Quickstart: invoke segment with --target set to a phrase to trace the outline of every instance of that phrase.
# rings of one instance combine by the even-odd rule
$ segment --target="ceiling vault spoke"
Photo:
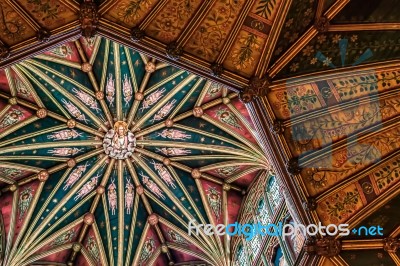
[[[29,92],[32,96],[38,108],[44,108],[45,106],[38,95],[37,94],[32,85],[27,78],[20,70],[18,65],[14,66],[12,66],[11,69],[16,73],[19,78],[27,88]],[[6,70],[6,74],[9,81],[11,78],[10,76],[9,78],[10,72]],[[15,97],[16,97],[16,91],[14,95],[12,92],[12,96]],[[13,82],[9,84],[11,84],[15,86],[14,82]]]
[[[359,31],[378,31],[389,30],[387,31],[394,30],[399,30],[400,28],[400,23],[396,22],[391,23],[389,22],[385,22],[383,23],[363,23],[358,24],[354,23],[355,24],[348,24],[330,25],[328,31],[331,32],[343,32],[350,31],[348,32]]]
[[[17,188],[15,191],[13,191],[11,215],[9,232],[8,232],[6,244],[6,248],[5,249],[3,263],[7,262],[9,261],[10,253],[11,252],[14,238],[16,222],[18,209],[19,194],[19,190],[17,186]]]
[[[146,71],[140,85],[135,94],[134,101],[132,106],[128,114],[127,119],[127,124],[129,128],[133,122],[135,116],[139,107],[141,101],[144,96],[144,94],[143,93],[146,87],[151,76],[152,72],[148,71]],[[152,58],[150,62],[153,64],[156,62],[156,58]],[[134,67],[131,66],[132,62],[129,60],[128,64],[130,69]],[[135,83],[136,85],[136,80]]]
[[[116,43],[113,43],[114,59],[115,80],[116,88],[116,115],[117,121],[121,121],[123,120],[122,113],[122,96],[121,79],[120,58],[120,54],[119,50],[120,46]]]
[[[177,85],[164,97],[160,100],[147,112],[140,118],[138,119],[131,129],[133,131],[139,129],[142,124],[146,122],[152,115],[170,100],[173,96],[179,92],[194,79],[196,78],[196,76],[192,74],[188,74],[190,75],[183,80]]]
[[[315,14],[315,19],[318,20],[323,15],[324,7],[326,0],[318,0],[317,5],[316,11]]]
[[[265,76],[276,46],[278,41],[278,39],[284,25],[284,22],[287,16],[293,0],[286,0],[281,3],[277,11],[276,17],[274,22],[271,27],[270,33],[269,33],[258,64],[255,72],[255,76],[261,77]]]

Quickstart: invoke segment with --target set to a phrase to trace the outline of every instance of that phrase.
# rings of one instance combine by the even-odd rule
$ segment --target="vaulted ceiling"
[[[16,190],[20,192],[32,182],[32,197],[38,191],[45,191],[35,179],[42,169],[51,169],[47,183],[61,170],[56,162],[66,165],[67,161],[56,155],[60,145],[45,134],[54,134],[53,129],[61,130],[77,112],[69,112],[68,107],[74,106],[81,113],[74,129],[81,144],[76,150],[76,166],[90,164],[85,171],[106,171],[108,178],[103,183],[107,189],[115,179],[115,186],[124,189],[125,175],[131,175],[134,187],[144,180],[140,173],[152,178],[156,172],[155,163],[165,157],[157,148],[168,142],[167,146],[186,153],[181,158],[208,156],[216,161],[208,161],[214,168],[195,160],[172,161],[168,169],[180,177],[179,170],[192,174],[192,169],[201,169],[206,181],[221,184],[216,191],[223,194],[221,177],[213,171],[222,165],[233,169],[230,160],[253,161],[238,173],[256,172],[270,161],[285,185],[294,211],[303,223],[349,223],[351,227],[357,227],[400,193],[398,178],[399,142],[398,122],[399,102],[398,96],[400,44],[399,39],[400,22],[397,13],[400,3],[395,0],[370,1],[360,0],[223,0],[158,0],[85,1],[63,0],[1,0],[0,66],[5,68],[1,81],[3,101],[0,116],[4,117],[13,112],[21,122],[0,133],[2,156],[8,160],[5,168],[25,170],[11,177],[24,185]],[[143,154],[132,164],[120,164],[118,159],[96,164],[89,160],[101,155],[104,136],[114,123],[125,118],[136,138],[136,150]],[[107,98],[94,100],[97,92],[106,90],[109,79],[107,71],[114,73],[113,78],[123,86],[126,77],[134,92],[143,92],[143,99],[133,93],[129,101],[112,104]],[[178,202],[183,211],[176,205],[178,216],[200,215],[210,220],[210,210],[201,194],[205,192],[197,181],[193,185],[203,206],[167,194],[171,208]],[[164,103],[177,109],[171,117],[177,117],[181,140],[163,139],[163,131],[172,129],[156,117]],[[164,87],[156,87],[157,82],[166,86],[165,100],[147,109],[140,105],[145,97]],[[234,173],[225,183],[232,183],[231,193],[247,188],[252,179]],[[322,260],[320,264],[353,265],[350,257],[361,250]],[[146,216],[157,210],[158,196],[149,192],[137,204],[147,206]],[[207,250],[198,251],[215,263],[212,258],[222,263],[219,240],[202,243],[205,249],[217,245],[220,253],[209,254]],[[398,239],[398,221],[392,212],[383,212],[380,217],[395,221],[387,235],[391,239]],[[383,255],[391,264],[399,261],[396,251],[385,249]],[[130,50],[105,39],[77,39],[82,34],[88,37],[97,34],[134,49]],[[194,108],[205,105],[201,121],[207,125],[202,129]],[[238,92],[254,120],[252,125],[243,105],[232,91]],[[27,144],[37,146],[36,154],[29,154],[21,148]],[[9,191],[14,181],[3,178],[4,191]],[[107,204],[98,199],[94,206],[106,212]],[[167,183],[155,179],[156,184],[163,189],[171,190]],[[31,159],[18,162],[10,161],[15,156],[27,156]],[[257,162],[251,160],[248,149],[262,158]],[[15,193],[8,193],[10,208],[17,197]],[[24,84],[29,95],[22,94],[16,89]],[[245,128],[251,128],[245,138],[240,136]],[[220,151],[229,159],[217,160]],[[38,120],[41,109],[48,115]],[[250,135],[254,135],[266,156]],[[216,121],[225,118],[225,126]],[[161,247],[163,242],[158,238],[157,247]],[[41,53],[32,60],[21,61]],[[219,91],[208,96],[206,91]],[[48,153],[49,143],[54,153]],[[124,95],[121,90],[115,99]],[[73,203],[72,191],[68,196]],[[19,141],[12,147],[15,137]],[[131,172],[138,172],[136,179]],[[54,192],[55,184],[48,193]],[[154,237],[161,234],[156,230]],[[114,247],[112,242],[106,248]]]

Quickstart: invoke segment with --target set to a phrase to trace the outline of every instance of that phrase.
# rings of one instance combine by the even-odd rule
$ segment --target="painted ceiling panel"
[[[377,32],[371,31],[350,31],[342,32],[338,31],[319,34],[309,42],[301,52],[282,69],[278,76],[282,78],[290,76],[304,74],[319,71],[359,65],[369,63],[385,60],[399,59],[398,52],[400,48],[399,31],[381,31]]]
[[[336,24],[353,23],[363,23],[386,22],[394,22],[398,21],[396,10],[400,9],[400,4],[398,1],[394,0],[370,1],[366,2],[361,0],[355,0],[357,1],[352,1],[331,21]]]
[[[23,99],[3,76],[2,105],[0,140],[0,159],[5,176],[1,180],[10,192],[1,203],[6,230],[16,240],[6,251],[7,261],[23,261],[32,263],[37,260],[59,262],[73,260],[76,265],[150,265],[173,261],[182,262],[197,259],[213,262],[221,260],[223,239],[203,235],[189,237],[186,228],[189,221],[194,220],[200,223],[222,222],[224,212],[230,221],[236,220],[244,192],[258,174],[270,166],[257,142],[252,123],[244,105],[238,100],[236,94],[192,74],[173,67],[108,40],[98,38],[94,40],[78,39],[7,69],[11,84],[25,89]],[[241,158],[245,158],[245,165],[241,174],[229,168]],[[187,245],[182,249],[163,245],[166,241],[175,245]],[[227,200],[234,202],[225,208],[221,203]],[[10,227],[12,218],[18,220],[15,228]],[[14,179],[22,184],[15,190]]]
[[[342,257],[348,265],[354,265],[354,263],[360,263],[359,265],[384,266],[392,266],[396,265],[387,252],[386,252],[382,249],[378,249],[374,250],[370,250],[350,251],[343,251],[342,256],[341,254]]]

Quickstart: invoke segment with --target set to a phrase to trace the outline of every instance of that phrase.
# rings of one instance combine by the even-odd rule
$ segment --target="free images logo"
[[[349,224],[332,224],[325,226],[320,223],[316,224],[305,225],[294,223],[284,224],[280,222],[276,224],[271,223],[267,224],[255,223],[257,224],[241,224],[237,222],[232,224],[225,225],[223,224],[219,224],[215,226],[211,224],[197,224],[195,220],[190,220],[188,227],[188,231],[189,237],[192,233],[198,235],[202,233],[208,236],[215,235],[221,236],[226,234],[230,236],[239,236],[244,235],[246,240],[251,240],[256,235],[267,236],[265,235],[274,236],[282,236],[284,241],[289,237],[296,235],[300,232],[304,237],[311,236],[315,236],[319,234],[323,236],[329,235],[330,236],[347,236],[351,234],[358,236],[368,236],[383,235],[383,228],[379,226],[363,226],[350,230],[348,228]]]

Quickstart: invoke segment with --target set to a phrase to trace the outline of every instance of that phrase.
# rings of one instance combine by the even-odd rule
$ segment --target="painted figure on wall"
[[[159,89],[155,91],[149,95],[144,99],[142,107],[141,106],[140,110],[142,113],[144,110],[149,108],[156,103],[157,101],[163,97],[163,93],[167,90],[164,88],[163,89]]]
[[[128,78],[127,74],[124,75],[123,88],[123,92],[125,104],[125,106],[128,106],[130,101],[131,101],[133,95],[133,91],[131,82],[130,78]]]
[[[171,111],[175,106],[176,100],[177,99],[173,99],[173,100],[166,103],[154,116],[152,120],[149,121],[152,121],[150,122],[159,121],[165,118]]]
[[[75,168],[71,173],[65,182],[63,189],[65,191],[73,185],[82,175],[86,170],[86,168],[90,166],[86,161],[85,165],[80,165]]]
[[[125,195],[125,206],[127,214],[130,214],[133,206],[134,196],[134,187],[132,183],[131,184],[130,179],[127,178],[127,182],[125,188],[126,186]]]
[[[98,104],[98,103],[92,96],[85,92],[84,91],[73,88],[73,90],[72,90],[75,94],[76,97],[82,101],[85,105],[94,110],[97,112],[101,111],[100,110]]]
[[[50,139],[54,141],[57,140],[65,140],[74,139],[82,136],[82,133],[80,133],[73,129],[65,129],[67,130],[63,130],[55,132],[47,136],[47,139]]]
[[[166,198],[164,195],[162,190],[158,187],[156,183],[155,183],[150,179],[142,173],[139,174],[141,175],[143,184],[159,198],[162,198],[164,201]]]
[[[115,96],[115,79],[114,81],[113,76],[110,72],[108,79],[107,78],[106,90],[105,88],[106,94],[106,98],[110,104],[111,108],[112,107],[114,102]]]
[[[222,176],[226,177],[231,175],[241,168],[238,166],[225,166],[227,167],[220,168],[216,170],[217,173]]]
[[[167,186],[171,186],[174,190],[176,188],[175,181],[168,170],[160,163],[156,163],[153,159],[152,163],[158,174],[161,178],[167,185]]]
[[[81,188],[77,193],[77,194],[74,198],[75,202],[76,201],[80,199],[81,199],[94,189],[97,185],[98,180],[99,176],[96,176],[92,177],[90,181],[89,181],[81,187]]]
[[[108,186],[108,195],[109,209],[111,209],[112,216],[113,215],[115,215],[115,211],[117,208],[117,197],[116,186],[114,182],[116,180],[112,179],[112,183]]]
[[[95,240],[92,236],[89,236],[88,239],[86,247],[89,252],[96,261],[99,262],[100,260],[100,252]]]
[[[219,108],[216,112],[216,116],[220,121],[233,127],[240,130],[243,130],[236,115],[226,108]]]
[[[162,136],[160,137],[176,140],[181,140],[190,139],[191,137],[191,135],[190,134],[186,134],[186,132],[174,129],[165,129],[160,133],[158,133],[158,136]]]
[[[63,58],[71,59],[72,53],[72,48],[68,45],[64,44],[62,45],[57,47],[49,51],[52,53],[52,54]]]
[[[139,263],[139,265],[144,265],[144,262],[148,260],[151,256],[155,250],[155,243],[154,239],[150,237],[150,238],[145,241],[143,247],[142,252],[140,256]]]
[[[69,230],[58,237],[52,242],[51,246],[57,246],[65,244],[71,242],[76,235],[76,233],[74,229],[71,229]]]
[[[179,234],[172,230],[169,230],[168,233],[168,235],[172,242],[184,245],[188,245],[189,244],[185,238],[184,238]]]
[[[33,198],[33,189],[30,187],[28,187],[21,191],[18,204],[19,214],[19,220],[21,221],[23,217],[26,213]]]
[[[15,124],[23,119],[23,112],[17,109],[11,109],[11,111],[7,113],[4,117],[0,122],[0,129],[3,129]]]
[[[0,168],[0,176],[7,177],[13,179],[18,176],[20,176],[23,172],[22,170],[13,168]]]
[[[73,117],[80,121],[82,121],[86,123],[88,123],[88,120],[87,120],[85,115],[72,103],[71,102],[64,99],[60,100],[62,101],[63,105]]]
[[[220,193],[215,187],[209,187],[207,191],[207,196],[208,202],[210,206],[212,211],[216,217],[217,221],[219,220],[221,214],[222,206],[221,198]]]
[[[163,153],[164,155],[173,156],[179,156],[186,155],[191,153],[191,150],[187,150],[183,148],[160,148],[162,149],[157,148],[156,150]]]
[[[83,151],[83,148],[80,149],[76,148],[53,148],[52,150],[48,150],[48,154],[49,153],[56,156],[73,156],[82,151]]]

